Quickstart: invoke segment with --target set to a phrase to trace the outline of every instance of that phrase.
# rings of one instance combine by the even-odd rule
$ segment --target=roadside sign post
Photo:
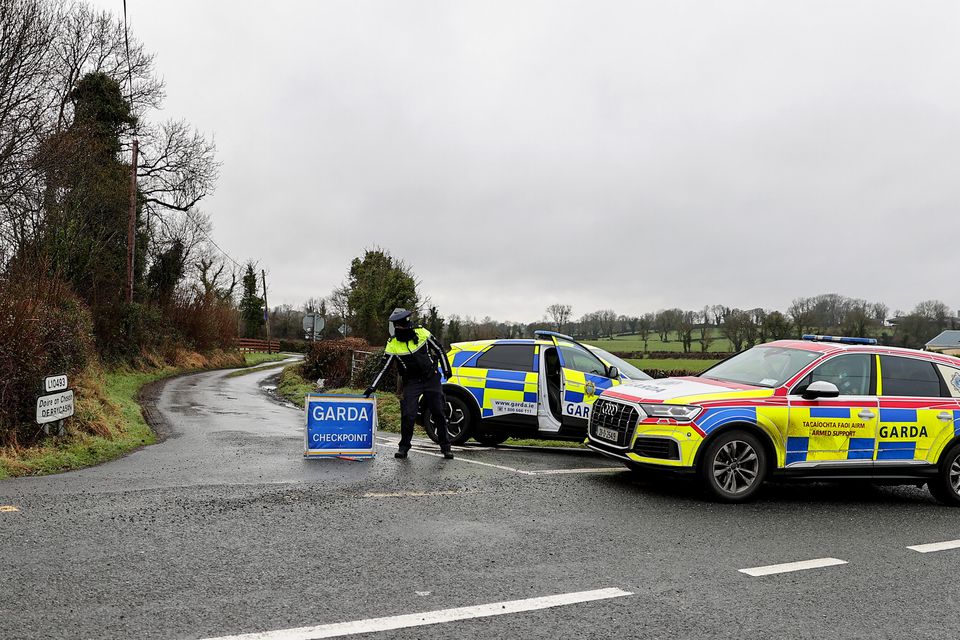
[[[317,333],[325,328],[325,319],[317,313],[307,313],[303,319],[303,330],[307,338],[308,338],[312,341],[316,341]]]
[[[346,395],[308,394],[305,399],[305,445],[304,454],[305,458],[341,457],[367,459],[375,458],[376,453],[377,410],[375,397],[368,398],[362,395]]]
[[[57,435],[61,436],[65,435],[64,419],[73,416],[75,407],[73,390],[68,389],[68,380],[66,375],[47,376],[44,380],[44,390],[47,394],[38,396],[36,406],[36,423],[41,425],[45,434],[49,435],[51,431],[50,424],[56,423]]]

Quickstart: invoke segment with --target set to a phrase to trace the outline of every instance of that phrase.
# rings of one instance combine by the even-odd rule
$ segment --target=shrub
[[[354,386],[366,388],[373,381],[383,364],[384,348],[378,348],[371,355],[367,356],[361,365],[357,367],[354,373],[353,384]],[[395,392],[399,390],[399,377],[396,368],[383,377],[378,387],[378,391],[388,391]]]
[[[13,273],[0,277],[0,402],[0,444],[16,446],[19,440],[30,440],[38,431],[34,423],[36,397],[44,393],[43,377],[57,374],[78,375],[95,357],[93,346],[93,325],[89,311],[70,291],[68,286],[61,281],[31,274]]]
[[[311,343],[307,341],[298,339],[287,339],[281,338],[279,341],[280,345],[280,349],[282,352],[305,353]]]
[[[175,327],[184,341],[195,350],[205,353],[218,349],[229,349],[233,347],[237,334],[238,317],[236,312],[228,302],[218,299],[213,295],[199,295],[183,292],[178,294],[167,308],[166,314],[171,325]]]
[[[669,370],[657,369],[644,369],[644,372],[656,379],[672,377],[677,377],[696,376],[700,374],[698,372],[680,369]]]
[[[325,386],[329,388],[349,385],[351,376],[352,351],[370,351],[371,347],[365,340],[354,338],[322,341],[311,343],[306,353],[302,374],[308,380],[325,379]]]

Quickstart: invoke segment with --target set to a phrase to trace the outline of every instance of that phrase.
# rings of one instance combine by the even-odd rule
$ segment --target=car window
[[[560,348],[565,368],[572,369],[578,371],[602,376],[606,376],[606,371],[604,365],[594,356],[585,352],[578,348],[560,345]]]
[[[533,365],[534,357],[534,344],[501,344],[493,346],[478,357],[475,367],[480,368],[530,372],[534,371]]]
[[[641,370],[624,360],[600,348],[591,347],[590,349],[594,354],[598,356],[609,365],[616,366],[624,377],[633,380],[653,379]]]
[[[819,366],[806,376],[793,390],[793,394],[802,394],[812,382],[825,381],[836,385],[841,395],[874,395],[873,372],[874,355],[862,353],[841,355],[830,359]]]
[[[800,349],[765,346],[758,346],[733,356],[712,367],[700,375],[705,378],[771,388],[779,387],[822,355],[818,352]]]
[[[946,384],[947,389],[950,395],[955,398],[960,398],[960,369],[940,364],[938,366],[941,375]]]
[[[882,396],[906,396],[937,397],[941,396],[941,390],[940,379],[932,362],[917,359],[882,355],[880,359],[880,366],[882,381]]]

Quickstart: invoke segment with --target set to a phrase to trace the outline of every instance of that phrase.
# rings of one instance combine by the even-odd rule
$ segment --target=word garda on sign
[[[375,442],[377,425],[376,398],[367,398],[361,395],[339,395],[307,394],[305,403],[306,414],[305,457],[343,457],[372,458],[376,455]]]
[[[36,423],[43,424],[59,421],[74,415],[74,394],[73,390],[67,390],[62,392],[38,397],[36,407]]]

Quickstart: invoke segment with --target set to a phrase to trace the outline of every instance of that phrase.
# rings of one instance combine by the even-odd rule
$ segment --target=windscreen
[[[700,375],[706,378],[772,388],[779,387],[809,364],[822,355],[816,352],[790,348],[758,346],[741,353],[722,362]]]
[[[606,364],[616,366],[625,377],[631,380],[642,380],[651,379],[651,376],[624,360],[600,348],[591,347],[591,351],[603,360]]]

